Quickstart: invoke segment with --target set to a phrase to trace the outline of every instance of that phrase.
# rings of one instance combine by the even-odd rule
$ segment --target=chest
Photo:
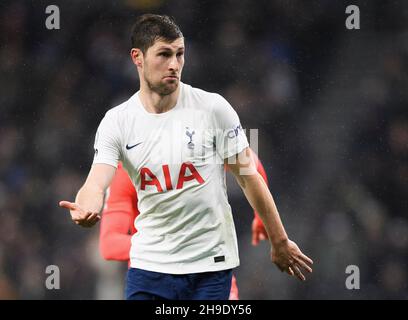
[[[135,119],[129,123],[122,148],[123,159],[131,166],[132,170],[137,171],[144,167],[155,169],[167,164],[171,167],[177,167],[184,163],[190,162],[201,166],[203,162],[208,162],[215,157],[215,133],[209,116],[202,112],[191,112],[174,112],[171,116],[163,117],[147,117]]]

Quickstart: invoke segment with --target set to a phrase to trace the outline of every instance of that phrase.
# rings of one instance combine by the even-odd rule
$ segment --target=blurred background
[[[186,62],[182,80],[193,86],[223,94],[239,113],[243,127],[259,129],[258,152],[268,174],[271,189],[290,237],[315,261],[314,272],[304,284],[283,274],[269,261],[269,244],[251,245],[252,212],[237,184],[229,176],[229,196],[233,209],[239,242],[241,263],[236,272],[241,299],[408,299],[408,1],[318,1],[284,0],[252,1],[125,0],[17,1],[1,0],[0,7],[0,299],[122,299],[127,263],[103,261],[98,250],[99,227],[83,230],[72,223],[68,211],[58,207],[58,200],[73,199],[84,181],[93,159],[93,141],[97,126],[107,110],[127,99],[139,88],[137,73],[129,57],[131,25],[137,15],[147,12],[172,15],[181,27],[186,39]],[[359,5],[361,19],[361,30],[347,30],[345,8],[350,4]],[[57,265],[61,271],[60,290],[47,290],[45,285],[47,265]],[[60,8],[60,30],[47,30],[45,8],[52,4]],[[348,290],[345,285],[348,265],[357,265],[360,271],[360,290]]]

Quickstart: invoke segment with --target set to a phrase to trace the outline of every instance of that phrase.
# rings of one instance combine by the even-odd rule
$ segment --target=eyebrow
[[[165,50],[169,51],[173,51],[171,47],[168,47],[162,46],[158,48],[157,51]],[[179,47],[175,50],[177,51],[179,50],[183,50],[185,49],[184,45],[183,47]]]

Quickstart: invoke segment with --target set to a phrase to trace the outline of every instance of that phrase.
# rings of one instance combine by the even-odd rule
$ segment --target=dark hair
[[[145,14],[138,17],[132,28],[131,33],[131,42],[132,48],[139,48],[144,54],[148,48],[152,46],[156,40],[161,39],[166,41],[171,42],[183,36],[182,32],[173,19],[168,16],[164,15],[149,14]]]

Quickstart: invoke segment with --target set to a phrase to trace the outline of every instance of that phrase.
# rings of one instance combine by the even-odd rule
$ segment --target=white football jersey
[[[240,152],[249,145],[236,113],[227,101],[220,95],[208,92],[180,83],[180,92],[176,106],[168,112],[157,114],[149,113],[141,103],[138,92],[125,102],[107,112],[100,124],[95,139],[95,155],[93,163],[105,163],[116,167],[121,160],[137,191],[139,214],[135,221],[137,232],[133,235],[130,253],[130,267],[172,274],[182,274],[222,270],[233,268],[239,265],[238,247],[231,208],[228,202],[225,181],[224,159]]]

